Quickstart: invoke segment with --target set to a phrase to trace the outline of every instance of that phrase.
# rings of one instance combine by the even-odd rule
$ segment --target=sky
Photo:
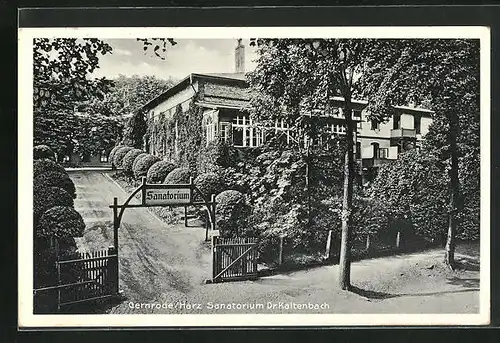
[[[234,72],[235,66],[234,50],[237,44],[236,39],[176,39],[177,44],[173,46],[168,45],[166,59],[162,60],[151,51],[144,52],[143,43],[134,39],[104,39],[113,49],[112,54],[107,54],[99,57],[99,67],[91,76],[113,78],[120,74],[128,76],[137,75],[152,75],[164,79],[173,78],[179,80],[194,72],[207,73],[229,73]],[[249,46],[249,40],[244,38],[242,42],[245,46],[245,71],[254,70],[256,57],[255,48]]]

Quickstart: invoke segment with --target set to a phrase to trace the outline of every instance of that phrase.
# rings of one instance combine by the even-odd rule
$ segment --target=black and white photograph
[[[19,204],[30,210],[19,216],[19,306],[21,326],[117,326],[460,325],[488,325],[490,308],[489,209],[489,98],[490,39],[487,27],[465,27],[97,28],[19,29]]]

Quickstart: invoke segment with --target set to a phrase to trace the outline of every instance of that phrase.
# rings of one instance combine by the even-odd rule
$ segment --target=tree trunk
[[[352,203],[354,176],[353,134],[352,111],[350,104],[350,99],[346,99],[347,103],[345,107],[346,131],[347,150],[345,155],[344,174],[343,199],[342,210],[342,227],[340,252],[339,271],[339,285],[341,289],[345,290],[350,288],[351,245],[351,235],[352,227],[351,223],[352,213]]]
[[[310,159],[310,152],[309,147],[308,145],[305,160],[305,184],[306,190],[307,212],[307,217],[308,225],[312,224],[311,223],[311,200],[310,179],[311,166]]]
[[[448,226],[448,230],[445,251],[445,263],[453,270],[455,267],[455,261],[454,257],[455,253],[457,227],[456,216],[458,205],[459,188],[458,167],[458,152],[457,145],[458,123],[458,118],[455,111],[451,111],[449,116],[450,120],[450,128],[449,139],[451,163],[449,174],[450,176],[450,193]]]

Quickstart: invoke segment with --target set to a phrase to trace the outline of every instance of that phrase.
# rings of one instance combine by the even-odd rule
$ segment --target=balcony
[[[381,148],[376,149],[376,150],[372,147],[367,147],[363,153],[360,161],[362,168],[375,168],[380,167],[385,164],[397,159],[397,147]]]
[[[415,129],[411,129],[399,128],[397,129],[391,129],[391,138],[416,138],[416,131]]]

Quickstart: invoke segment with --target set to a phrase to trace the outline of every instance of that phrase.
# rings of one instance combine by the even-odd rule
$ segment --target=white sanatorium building
[[[185,112],[193,101],[204,110],[201,124],[204,130],[207,143],[219,136],[222,140],[231,141],[232,145],[239,148],[257,147],[265,141],[265,131],[252,123],[248,110],[250,95],[244,72],[244,47],[239,39],[235,52],[235,73],[192,73],[169,89],[144,105],[140,110],[146,113],[146,119],[156,121],[159,117],[172,118],[179,104]],[[402,106],[395,106],[396,114],[385,122],[368,121],[364,112],[367,102],[362,100],[353,100],[354,118],[357,124],[357,130],[355,134],[356,148],[356,158],[363,168],[363,176],[370,179],[377,168],[387,161],[395,159],[401,151],[421,146],[421,141],[427,132],[432,119],[433,112],[427,109]],[[345,134],[345,125],[341,107],[343,98],[333,96],[329,115],[332,134]],[[154,131],[144,145],[145,150],[153,154],[159,154],[156,147],[166,144],[166,138]],[[289,139],[287,126],[282,122],[276,122],[273,130],[286,133],[285,137]]]

